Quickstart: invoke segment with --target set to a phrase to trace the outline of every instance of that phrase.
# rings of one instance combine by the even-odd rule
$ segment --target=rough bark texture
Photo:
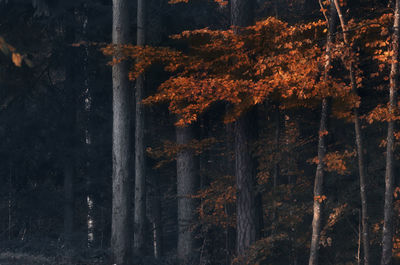
[[[366,186],[366,180],[364,160],[363,147],[363,143],[361,131],[361,127],[358,108],[353,108],[354,120],[354,124],[355,130],[359,172],[360,186],[361,208],[362,238],[364,255],[364,265],[368,265],[370,260],[369,242],[368,219],[367,201]],[[349,45],[348,36],[347,23],[345,18],[341,10],[338,0],[334,0],[334,2],[336,9],[340,22],[342,28],[344,41],[347,47]],[[350,80],[353,93],[357,94],[357,88],[354,65],[352,60],[349,67]]]
[[[130,159],[130,141],[131,137],[130,128],[130,99],[128,73],[128,65],[125,63],[120,63],[113,66],[112,72],[113,86],[113,145],[112,150],[113,166],[112,187],[113,191],[112,210],[111,241],[111,246],[113,258],[113,263],[119,265],[125,265],[130,264],[129,260],[130,248],[130,226],[129,217],[130,195],[130,167],[129,163]],[[113,0],[113,25],[112,34],[113,44],[124,44],[128,42],[129,27],[128,12],[128,0]]]
[[[142,75],[137,78],[136,82],[135,99],[136,97],[135,124],[135,179],[134,224],[134,252],[136,256],[140,256],[144,254],[145,242],[145,231],[146,209],[146,189],[145,162],[144,129],[144,108],[142,103],[145,84],[144,75]],[[138,0],[137,15],[137,45],[141,46],[145,45],[145,0]]]
[[[249,138],[250,140],[249,123],[249,119],[248,115],[242,115],[235,123],[235,155],[236,167],[235,167],[237,191],[237,232],[236,249],[238,255],[243,255],[249,246],[255,242],[258,236],[257,231],[257,224],[256,207],[254,185],[255,187],[255,180],[253,164],[250,147]]]
[[[384,217],[383,233],[382,238],[382,252],[381,265],[392,264],[392,250],[393,244],[392,240],[393,236],[393,199],[394,171],[393,167],[394,159],[394,121],[392,120],[388,122],[387,148],[386,153],[386,172],[385,176]],[[398,61],[399,59],[399,37],[400,15],[400,0],[396,0],[395,5],[394,24],[393,28],[392,47],[392,53],[393,51],[390,78],[390,85],[389,112],[393,113],[395,110],[397,102],[397,89],[398,85],[399,65]]]
[[[191,226],[195,215],[195,205],[194,201],[190,196],[195,194],[196,178],[195,158],[192,150],[184,149],[177,154],[177,189],[178,211],[178,239],[177,252],[179,264],[184,265],[190,264],[194,250],[194,238],[191,230]],[[192,128],[188,127],[176,128],[176,139],[178,144],[183,145],[190,143],[190,141],[194,139]]]
[[[314,192],[313,190],[314,197],[313,210],[312,235],[310,249],[309,265],[317,265],[318,263],[319,247],[320,243],[321,221],[321,215],[322,205],[321,196],[323,196],[324,165],[323,161],[326,153],[326,139],[328,116],[328,110],[329,106],[328,99],[324,98],[322,101],[318,146],[318,163],[314,183]],[[329,29],[327,40],[326,48],[325,79],[329,79],[329,69],[331,62],[330,50],[333,39],[333,35],[335,27],[335,21],[336,11],[335,7],[332,3],[330,6],[330,16],[328,17]]]
[[[236,250],[238,255],[243,255],[248,247],[256,240],[258,235],[257,231],[258,225],[257,226],[258,221],[256,211],[255,191],[254,190],[255,180],[253,164],[249,142],[250,140],[249,121],[253,119],[247,117],[249,113],[241,116],[235,123],[235,170],[237,190],[237,212]],[[250,0],[233,0],[230,2],[231,6],[231,25],[242,27],[251,25],[253,22],[254,1]],[[239,30],[236,30],[236,34],[240,34]]]

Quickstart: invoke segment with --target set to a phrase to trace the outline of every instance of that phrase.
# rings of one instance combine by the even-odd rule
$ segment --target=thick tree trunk
[[[258,223],[256,207],[255,178],[250,145],[250,125],[249,123],[252,119],[248,113],[238,118],[234,125],[235,145],[235,169],[237,192],[237,208],[236,212],[237,216],[236,239],[236,251],[239,256],[244,255],[247,248],[254,243],[259,235],[257,231],[258,227]],[[253,22],[254,1],[250,0],[231,0],[231,26],[243,27],[251,25]],[[238,29],[235,33],[240,34]]]
[[[370,260],[369,256],[369,242],[368,219],[367,201],[366,186],[366,181],[364,160],[363,147],[363,143],[362,138],[360,121],[358,108],[357,107],[353,109],[354,119],[354,125],[355,129],[356,141],[358,160],[360,187],[361,207],[362,238],[364,255],[364,265],[368,265]],[[342,29],[343,33],[344,41],[347,47],[349,45],[348,36],[347,23],[344,17],[339,4],[338,0],[334,0],[335,7],[338,14]],[[355,94],[357,94],[357,86],[356,82],[355,71],[353,63],[351,61],[349,70],[352,89]]]
[[[320,243],[321,221],[322,202],[324,173],[324,161],[326,150],[325,140],[326,142],[329,103],[327,98],[323,98],[322,102],[318,146],[318,162],[314,184],[314,189],[313,193],[314,195],[313,210],[312,233],[311,243],[310,248],[309,265],[317,265],[318,263],[319,247]],[[334,4],[330,4],[330,15],[328,18],[329,30],[327,39],[326,50],[325,75],[325,80],[329,79],[329,70],[331,62],[331,57],[330,53],[333,40],[333,35],[335,28],[335,22],[336,10]]]
[[[142,103],[145,84],[144,79],[144,75],[140,75],[136,81],[136,91],[135,96],[136,100],[135,123],[135,197],[134,206],[135,204],[134,217],[134,251],[136,256],[144,255],[145,237],[146,204],[146,188],[145,163],[144,130],[144,108]],[[145,0],[138,0],[137,15],[137,45],[141,46],[145,45]]]
[[[394,121],[390,120],[388,123],[387,148],[386,153],[386,164],[385,187],[384,219],[382,245],[382,254],[381,263],[382,265],[391,264],[392,260],[393,234],[393,199],[394,171],[393,167],[394,159]],[[394,113],[397,103],[397,94],[399,69],[399,37],[400,15],[400,0],[396,0],[395,5],[394,24],[393,28],[392,47],[392,53],[393,51],[390,78],[390,86],[389,93],[390,91],[389,106],[389,113]]]
[[[128,75],[128,66],[126,62],[122,62],[113,66],[112,70],[113,88],[113,144],[112,148],[113,166],[112,187],[113,191],[112,210],[111,241],[111,246],[113,258],[113,263],[119,265],[126,265],[130,264],[129,260],[130,252],[130,224],[129,220],[130,202],[130,153],[130,141],[131,137],[130,126],[130,113],[131,109],[130,102],[130,93]],[[118,45],[128,43],[129,26],[128,11],[128,0],[113,0],[113,28],[112,32],[113,44]],[[118,56],[118,51],[114,56]]]
[[[177,253],[179,264],[184,265],[190,264],[191,261],[194,255],[194,237],[191,228],[195,214],[195,206],[194,199],[190,197],[196,193],[196,178],[197,178],[194,154],[192,150],[185,148],[178,153],[177,158],[177,188],[178,210],[178,238]],[[193,132],[191,127],[184,127],[182,128],[176,128],[176,136],[177,144],[182,145],[188,145],[194,138]]]
[[[251,118],[248,114],[240,116],[235,123],[235,155],[236,165],[235,169],[236,173],[237,197],[237,232],[236,249],[238,255],[244,255],[249,246],[255,242],[258,237],[257,229],[258,227],[257,223],[258,221],[256,213],[255,189],[255,180],[253,164],[250,145],[249,141],[250,137],[249,121]]]

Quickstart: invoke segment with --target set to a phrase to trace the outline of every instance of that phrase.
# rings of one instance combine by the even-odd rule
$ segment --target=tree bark
[[[146,189],[145,162],[144,129],[144,108],[142,103],[145,84],[144,75],[142,75],[137,78],[135,96],[136,100],[135,121],[135,177],[134,226],[134,252],[136,256],[140,256],[144,255],[145,239],[146,202]],[[138,0],[137,15],[137,45],[141,46],[145,45],[145,0]]]
[[[384,221],[382,239],[382,250],[381,265],[392,264],[393,230],[393,199],[394,171],[393,167],[394,159],[394,121],[390,120],[388,123],[387,148],[386,153],[386,165],[384,207]],[[399,69],[399,37],[400,15],[400,0],[395,0],[395,6],[394,21],[392,43],[392,53],[393,51],[390,76],[390,86],[389,90],[390,94],[389,101],[389,112],[394,114],[397,102],[397,93]]]
[[[83,89],[80,92],[80,100],[79,102],[82,113],[80,131],[81,129],[80,136],[84,146],[84,151],[85,155],[83,163],[86,189],[86,211],[87,247],[91,248],[95,246],[96,236],[96,219],[95,221],[96,203],[94,197],[94,189],[93,184],[94,180],[92,158],[94,155],[92,152],[92,146],[93,144],[91,123],[92,107],[92,93],[90,85],[89,62],[89,48],[86,44],[81,50],[82,58],[82,80],[80,80]],[[86,7],[84,6],[81,14],[82,32],[81,41],[89,41],[87,29],[89,21],[88,14]]]
[[[196,193],[196,171],[194,154],[192,150],[185,148],[178,153],[177,158],[177,188],[178,210],[178,238],[177,253],[179,264],[184,265],[190,264],[191,261],[194,255],[194,238],[191,229],[195,214],[195,206],[194,199],[190,197]],[[188,145],[194,138],[193,128],[189,127],[178,128],[176,130],[176,139],[178,145]]]
[[[74,200],[74,188],[73,183],[74,179],[75,167],[72,157],[65,157],[64,166],[64,232],[65,242],[70,248],[72,241],[73,228],[74,220],[74,206],[73,208]]]
[[[77,54],[75,48],[65,45],[66,57],[64,58],[65,68],[65,79],[64,83],[65,95],[65,100],[66,98],[64,109],[65,128],[64,147],[64,153],[62,157],[63,161],[64,185],[64,236],[66,245],[70,247],[72,243],[72,236],[74,227],[74,182],[76,171],[76,161],[75,156],[76,152],[75,148],[78,146],[76,144],[77,140],[76,135],[77,113],[77,106],[76,71],[76,60],[70,58],[75,58]],[[65,33],[65,39],[68,44],[75,42],[75,30],[68,26],[66,26]]]
[[[318,263],[319,247],[320,243],[321,221],[322,202],[321,199],[323,195],[324,166],[324,160],[326,152],[326,146],[325,144],[327,131],[328,113],[329,103],[327,98],[323,98],[322,102],[318,145],[318,163],[314,183],[314,189],[313,193],[314,197],[313,208],[312,235],[310,248],[309,265],[317,265]],[[324,77],[326,81],[329,77],[329,70],[331,62],[331,45],[333,41],[333,36],[335,25],[334,19],[336,10],[334,4],[330,4],[330,15],[328,18],[328,34],[326,48],[326,60],[324,68]]]
[[[314,185],[314,199],[313,210],[312,233],[312,238],[311,242],[310,251],[309,265],[318,265],[318,258],[319,246],[321,227],[321,215],[322,203],[317,199],[323,195],[323,185],[324,169],[323,160],[326,154],[325,137],[322,132],[325,132],[327,128],[328,105],[328,101],[325,97],[322,102],[321,115],[319,134],[318,151],[318,163]]]
[[[258,236],[257,230],[258,224],[256,208],[255,179],[253,164],[250,145],[250,132],[249,123],[251,119],[248,112],[236,120],[234,126],[235,148],[235,169],[237,192],[236,212],[237,216],[236,239],[236,249],[237,255],[242,256],[251,244],[255,242]],[[254,0],[231,0],[231,25],[235,27],[243,27],[251,25],[253,22]],[[235,29],[236,33],[240,34],[239,30]]]
[[[161,202],[161,195],[158,176],[154,173],[151,179],[152,181],[152,186],[151,193],[149,197],[150,205],[151,209],[150,216],[152,227],[153,249],[153,255],[155,259],[159,259],[162,257],[163,253],[162,229],[162,224],[161,219],[162,215]]]
[[[226,136],[224,156],[224,163],[221,163],[221,170],[230,176],[235,176],[235,167],[233,155],[234,153],[234,123],[228,123],[225,127]],[[230,265],[231,261],[235,254],[236,236],[236,231],[235,227],[227,226],[225,232],[225,264]],[[226,205],[225,213],[231,218],[234,214],[236,210],[234,205]],[[228,109],[226,106],[226,112]]]
[[[130,127],[130,113],[131,109],[130,102],[130,95],[128,75],[128,66],[126,62],[122,62],[112,67],[113,90],[113,139],[112,154],[113,164],[112,187],[113,191],[112,210],[111,244],[113,263],[119,265],[126,265],[130,264],[129,260],[130,252],[130,224],[129,220],[130,196],[130,155],[131,154],[130,145],[131,134]],[[114,45],[128,44],[129,25],[128,12],[128,0],[113,0],[113,20],[112,37]],[[118,57],[119,48],[114,56]]]
[[[277,195],[276,192],[280,172],[279,161],[275,160],[275,163],[273,167],[273,192],[274,196],[273,203],[272,222],[272,226],[271,237],[274,239],[276,234],[277,224],[277,217],[278,215],[276,201],[275,196]],[[276,157],[275,159],[279,158],[278,157],[279,150],[280,134],[280,112],[278,104],[276,107],[275,120],[276,125],[274,139],[274,153]],[[274,240],[272,242],[272,248],[274,245]]]
[[[367,205],[366,182],[365,170],[363,148],[363,142],[359,115],[359,111],[356,106],[353,110],[357,152],[358,160],[359,175],[360,185],[361,209],[362,236],[364,256],[364,265],[368,265],[370,260],[369,247],[368,215]],[[341,24],[345,45],[350,49],[349,45],[347,23],[345,18],[341,10],[338,0],[334,0],[335,7]],[[356,82],[355,71],[352,58],[349,58],[351,61],[349,69],[350,79],[352,90],[357,96],[357,86]]]
[[[249,114],[240,116],[235,123],[235,167],[237,191],[237,232],[236,249],[239,256],[244,255],[246,250],[258,239],[257,227],[258,227],[257,223],[255,193],[254,187],[255,185],[255,180],[253,164],[250,147],[249,138],[250,140],[249,123]]]

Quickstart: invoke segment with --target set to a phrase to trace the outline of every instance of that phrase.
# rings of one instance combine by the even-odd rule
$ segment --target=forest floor
[[[0,265],[105,265],[104,258],[94,258],[88,259],[80,258],[76,256],[74,257],[62,255],[55,257],[48,257],[41,255],[13,252],[0,252]]]

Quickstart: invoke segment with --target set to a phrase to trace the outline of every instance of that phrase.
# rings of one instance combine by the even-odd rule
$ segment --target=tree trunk
[[[65,158],[64,165],[64,232],[65,242],[70,248],[72,241],[73,228],[74,212],[74,192],[73,185],[75,169],[75,164],[71,156]]]
[[[224,156],[224,163],[221,163],[221,168],[222,172],[226,172],[227,175],[231,176],[235,176],[235,166],[233,157],[234,151],[234,123],[228,123],[225,127],[226,136]],[[236,232],[235,227],[227,226],[225,230],[225,264],[230,265],[231,261],[235,254],[236,236]],[[231,219],[234,214],[236,209],[235,209],[234,205],[226,205],[225,210],[226,215]],[[226,112],[228,109],[226,106]]]
[[[177,253],[179,264],[184,265],[190,264],[191,261],[194,254],[194,238],[191,229],[195,214],[195,206],[194,199],[190,197],[195,194],[196,179],[197,177],[195,165],[195,160],[193,151],[187,148],[185,148],[178,153],[177,158],[177,189],[178,211],[178,238]],[[176,136],[177,144],[187,146],[194,138],[193,132],[191,127],[178,128],[176,130]]]
[[[90,248],[95,245],[95,231],[96,227],[95,212],[96,204],[94,199],[93,172],[92,157],[94,157],[92,150],[92,129],[90,124],[92,112],[92,99],[90,83],[89,64],[89,47],[86,45],[82,47],[82,80],[80,80],[82,84],[82,90],[80,96],[80,103],[82,109],[81,126],[81,137],[84,147],[85,158],[84,161],[84,174],[86,182],[85,184],[86,188],[86,211],[87,247]],[[86,8],[83,8],[81,21],[82,25],[82,32],[81,41],[89,41],[87,29],[89,20]]]
[[[8,233],[8,239],[10,242],[12,237],[13,217],[13,204],[14,206],[13,197],[13,165],[11,160],[10,158],[9,164],[9,168],[8,191],[8,223],[7,227]],[[63,230],[66,231],[66,229]]]
[[[131,135],[130,128],[130,113],[131,109],[130,102],[130,93],[128,75],[128,67],[127,62],[122,62],[113,66],[112,70],[113,88],[113,141],[112,152],[113,164],[112,187],[113,194],[112,207],[111,246],[113,258],[113,263],[119,265],[126,265],[130,264],[129,260],[130,250],[130,224],[129,220],[130,200],[130,153],[131,155],[130,144]],[[113,27],[112,34],[113,44],[119,45],[128,43],[129,30],[128,7],[128,0],[113,0]],[[119,48],[114,56],[118,57]]]
[[[153,250],[153,255],[155,259],[159,259],[163,254],[162,230],[161,215],[161,195],[158,177],[156,174],[153,174],[152,178],[152,186],[150,198],[149,198],[151,210],[150,216],[152,226]]]
[[[313,195],[314,193],[313,211],[312,232],[312,236],[310,250],[309,265],[317,265],[318,263],[319,247],[320,243],[321,221],[322,200],[323,192],[324,168],[324,160],[326,152],[326,146],[325,144],[327,131],[328,113],[329,104],[327,98],[323,98],[322,102],[318,146],[318,162],[314,184],[314,188]],[[326,81],[329,77],[329,70],[331,62],[331,58],[330,53],[333,40],[333,35],[335,28],[334,18],[336,14],[336,10],[334,4],[330,4],[330,15],[328,18],[328,26],[329,30],[327,39],[326,50],[325,75],[324,77]]]
[[[364,255],[364,265],[368,265],[370,260],[369,247],[368,215],[367,205],[366,182],[365,170],[363,149],[363,145],[359,115],[358,107],[353,108],[354,119],[354,123],[356,139],[357,152],[360,184],[361,210],[362,236],[363,247]],[[334,0],[335,7],[338,14],[342,29],[345,45],[349,47],[347,24],[340,7],[338,0]],[[353,64],[353,60],[351,60],[349,71],[350,75],[350,80],[353,92],[357,95],[357,88],[354,65]]]
[[[64,145],[64,153],[62,156],[63,161],[64,185],[64,236],[66,245],[70,247],[72,239],[74,218],[74,182],[76,171],[76,161],[75,157],[77,144],[76,132],[77,114],[77,106],[76,71],[76,60],[71,59],[77,57],[76,48],[66,45],[65,50],[66,57],[64,58],[65,68],[65,82],[64,80],[65,97],[64,116],[65,122],[64,126],[65,130]],[[68,26],[66,26],[65,33],[65,39],[68,44],[75,42],[75,30]]]
[[[325,156],[326,150],[325,141],[325,137],[322,132],[325,132],[327,128],[328,108],[328,101],[325,97],[322,102],[321,116],[319,133],[318,152],[318,163],[314,185],[314,201],[313,210],[312,233],[312,239],[311,243],[310,252],[309,265],[318,265],[318,257],[320,236],[321,226],[321,210],[322,206],[320,201],[316,198],[320,198],[323,194],[323,183],[324,171],[323,160]]]
[[[243,27],[250,26],[254,21],[254,0],[233,0],[230,2],[231,8],[231,25],[234,26]]]
[[[276,234],[277,224],[277,218],[278,214],[277,209],[275,197],[276,195],[276,191],[278,183],[279,175],[280,172],[279,161],[276,160],[273,169],[273,191],[274,197],[273,202],[272,223],[272,229],[271,234],[272,238],[274,238]],[[274,152],[277,159],[278,157],[279,150],[280,134],[280,115],[279,106],[277,106],[275,116],[276,114],[276,124],[274,140]],[[274,244],[274,239],[272,242],[272,247]]]
[[[255,242],[258,236],[257,230],[258,226],[258,221],[256,211],[256,196],[254,188],[255,184],[255,180],[253,164],[250,145],[250,132],[249,123],[252,119],[248,112],[236,120],[234,125],[235,145],[235,169],[237,192],[237,207],[236,212],[237,216],[236,239],[236,251],[239,256],[244,255],[248,247]],[[253,22],[254,1],[250,0],[231,0],[231,26],[243,27],[251,25]],[[235,33],[240,34],[237,28]]]
[[[255,190],[254,192],[255,181],[254,170],[249,141],[250,137],[249,126],[249,118],[251,119],[248,114],[240,116],[235,123],[235,155],[236,165],[235,169],[236,173],[237,197],[237,234],[236,247],[238,256],[244,255],[249,246],[255,242],[258,236],[257,227],[258,229],[256,211]]]
[[[394,121],[390,120],[388,123],[387,148],[386,153],[386,165],[384,207],[384,219],[382,243],[382,254],[381,263],[382,265],[391,264],[392,260],[392,250],[393,244],[392,240],[393,236],[393,197],[394,173],[393,169],[394,157]],[[389,90],[390,94],[389,103],[389,113],[394,113],[397,102],[397,93],[399,69],[398,63],[399,57],[399,37],[400,15],[400,0],[396,0],[395,5],[394,24],[393,28],[392,47],[392,53],[393,51],[392,59],[390,77],[390,86]]]
[[[136,256],[144,256],[145,236],[146,205],[146,188],[145,163],[144,130],[144,108],[142,103],[145,83],[143,74],[136,79],[136,95],[135,93],[136,103],[135,120],[136,124],[135,129],[135,177],[134,226],[134,251]],[[137,45],[141,46],[145,45],[145,0],[138,0],[137,15]]]

